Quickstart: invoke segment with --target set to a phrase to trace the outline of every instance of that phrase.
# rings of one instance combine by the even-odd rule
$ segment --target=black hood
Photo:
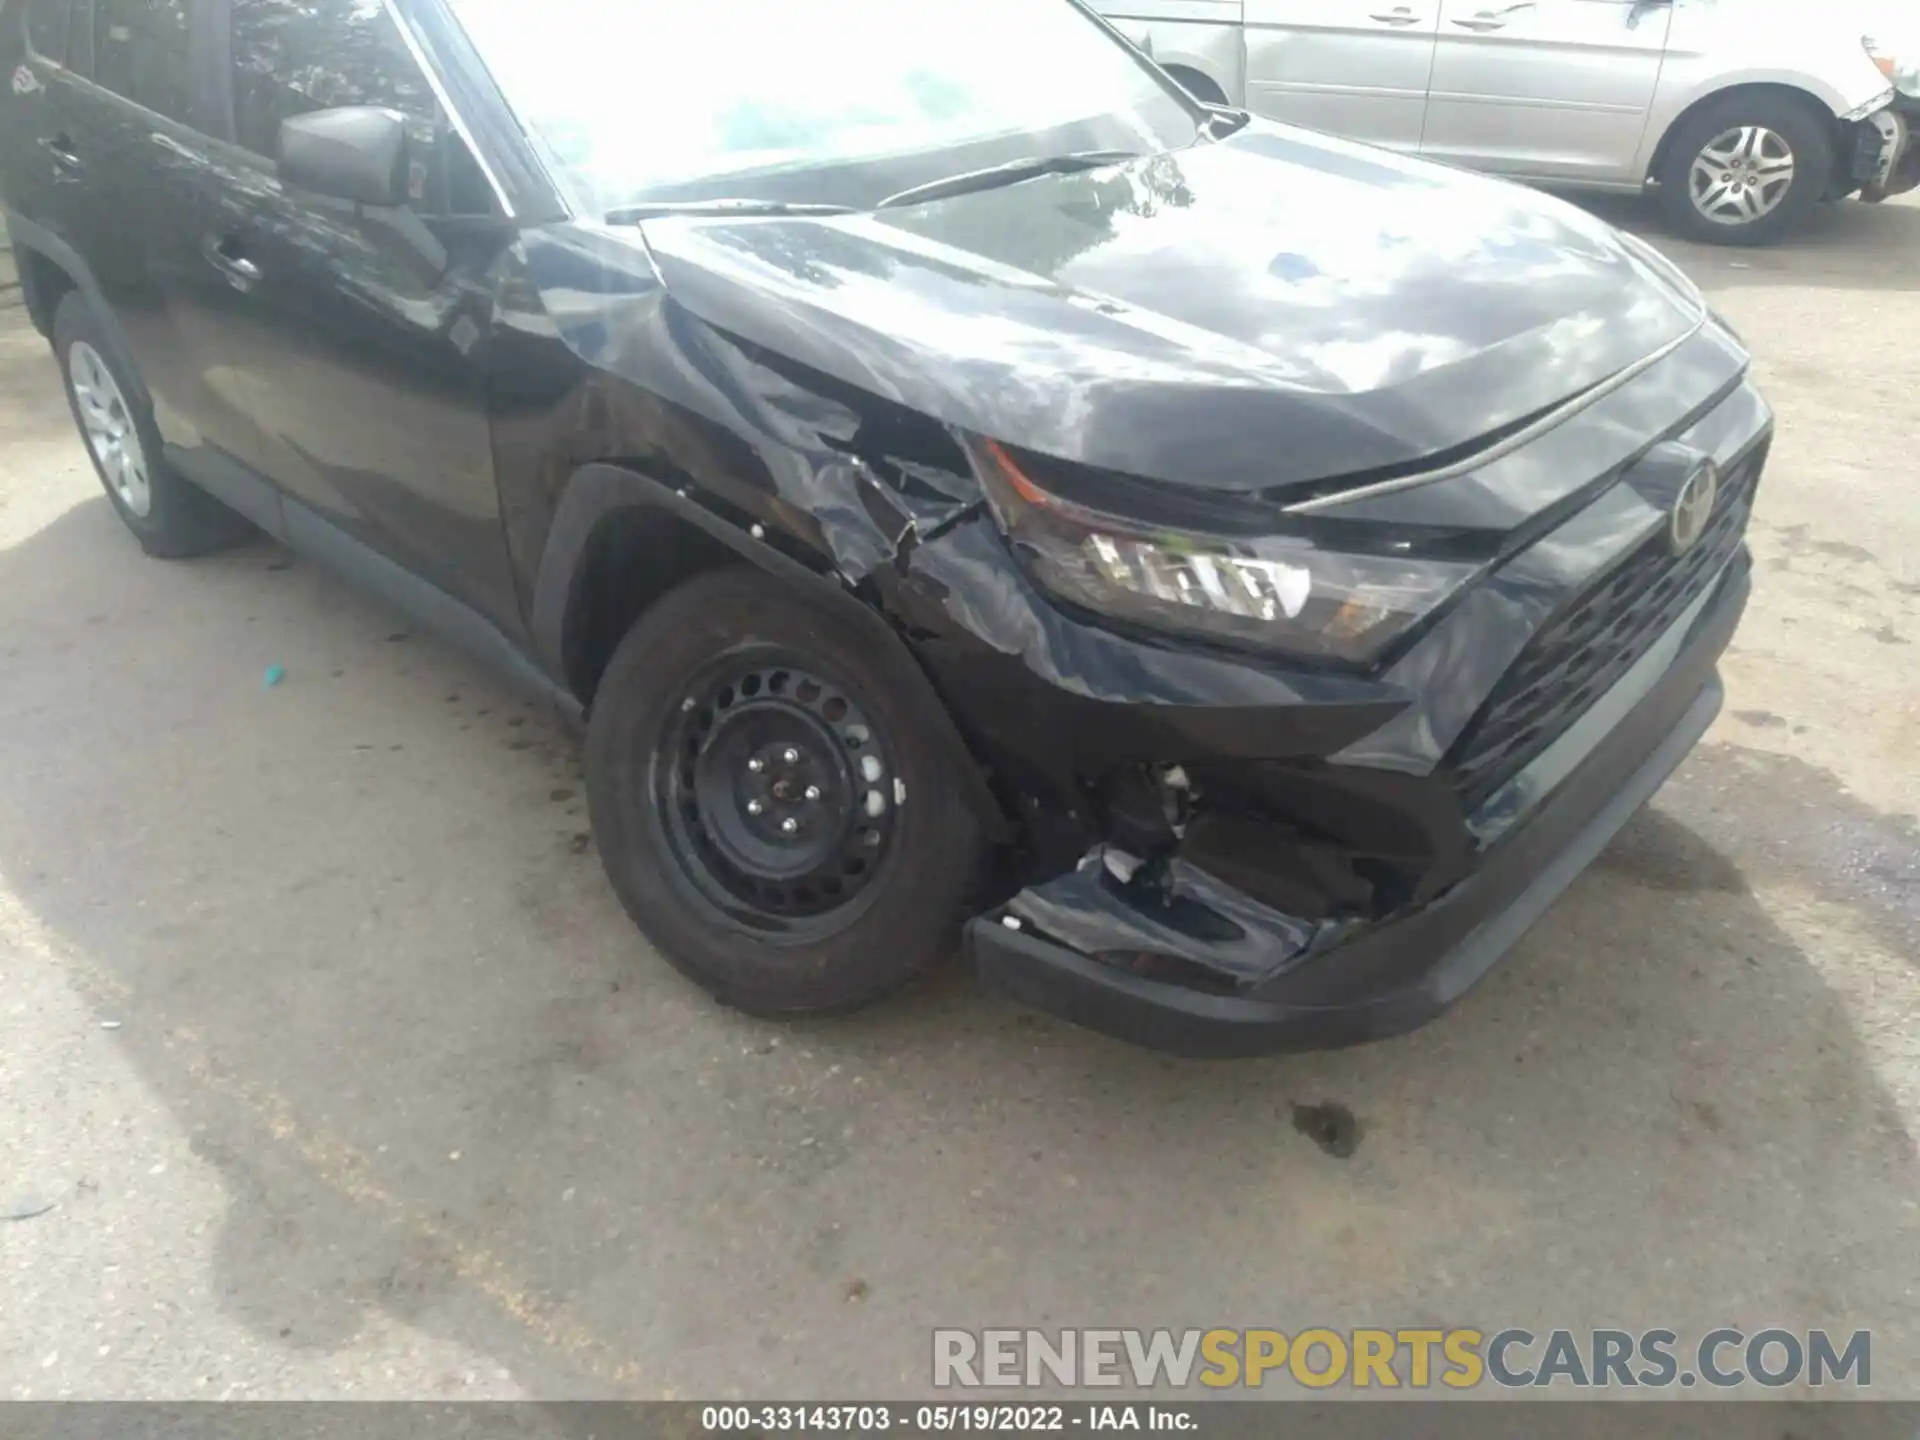
[[[830,219],[677,219],[648,223],[645,234],[669,295],[711,324],[939,419],[1065,459],[1170,482],[1256,492],[1406,466],[1463,448],[1573,397],[1695,328],[1698,304],[1639,260],[1611,228],[1566,204],[1518,187],[1298,130],[1255,123],[1227,140],[1093,172],[1053,177],[896,210]]]

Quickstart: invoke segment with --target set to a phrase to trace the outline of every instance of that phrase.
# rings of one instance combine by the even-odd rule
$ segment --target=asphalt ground
[[[0,1216],[0,1323],[0,1393],[14,1398],[864,1396],[925,1393],[933,1325],[1668,1327],[1693,1336],[1722,1323],[1872,1330],[1874,1394],[1920,1396],[1920,972],[1920,503],[1920,205],[1838,206],[1792,246],[1754,254],[1662,244],[1748,338],[1780,428],[1753,531],[1757,595],[1725,665],[1728,709],[1684,769],[1483,985],[1438,1023],[1406,1039],[1335,1054],[1209,1066],[1128,1049],[982,994],[958,966],[900,1002],[835,1023],[769,1026],[717,1009],[650,954],[620,912],[589,845],[575,742],[465,657],[265,540],[192,564],[146,561],[109,511],[72,429],[46,348],[15,306],[0,313]],[[1351,1154],[1331,1155],[1294,1126],[1294,1106],[1332,1102],[1356,1119]]]

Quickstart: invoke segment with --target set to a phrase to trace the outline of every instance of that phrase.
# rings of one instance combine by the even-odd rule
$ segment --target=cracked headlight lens
[[[1045,490],[1007,447],[995,441],[968,436],[967,448],[1008,541],[1037,581],[1057,598],[1123,621],[1310,657],[1355,662],[1369,661],[1469,581],[1479,567],[1406,555],[1352,553],[1324,548],[1301,536],[1230,536],[1164,529],[1086,507]]]

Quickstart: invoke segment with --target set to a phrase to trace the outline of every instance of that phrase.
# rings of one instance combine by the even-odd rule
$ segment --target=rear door
[[[78,254],[95,278],[151,399],[162,438],[183,453],[195,451],[217,417],[218,404],[176,322],[176,290],[197,280],[197,236],[211,186],[207,95],[195,80],[205,56],[204,0],[95,0],[75,6],[66,34],[68,67],[52,78],[37,148],[51,178],[51,226]]]
[[[71,149],[74,103],[85,92],[86,52],[76,14],[79,0],[34,0],[21,11],[0,11],[0,60],[7,74],[7,87],[0,91],[0,192],[12,213],[68,243],[81,197]]]
[[[1421,153],[1431,158],[1509,174],[1592,183],[1631,182],[1660,72],[1673,7],[1662,0],[1443,0]]]
[[[1247,104],[1256,114],[1406,151],[1419,150],[1441,0],[1244,0]]]

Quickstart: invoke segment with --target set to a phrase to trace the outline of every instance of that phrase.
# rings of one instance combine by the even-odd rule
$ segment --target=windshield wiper
[[[1089,150],[1058,155],[1028,157],[974,171],[966,172],[905,189],[878,202],[881,209],[931,201],[1015,183],[1045,175],[1070,173],[1139,159],[1139,152],[1120,150]]]
[[[635,224],[646,220],[682,216],[743,216],[823,217],[855,213],[853,206],[805,202],[791,202],[741,197],[722,197],[702,200],[645,202],[615,208],[605,213],[604,222],[611,225]]]

